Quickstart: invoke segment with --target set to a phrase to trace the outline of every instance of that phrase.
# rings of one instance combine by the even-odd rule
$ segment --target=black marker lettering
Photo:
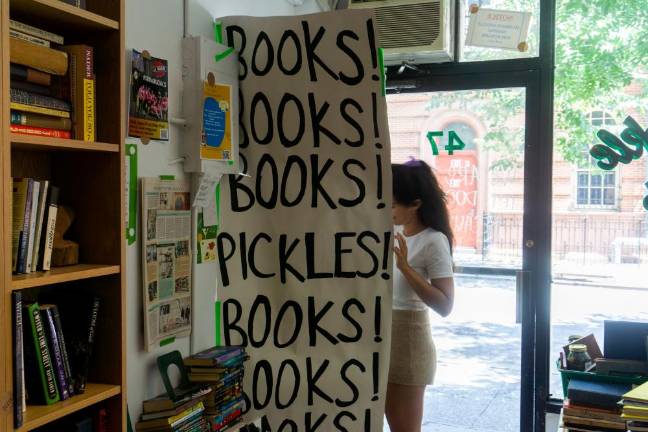
[[[339,73],[340,80],[347,85],[354,86],[362,82],[364,75],[364,68],[361,60],[351,47],[345,44],[344,39],[346,37],[350,38],[356,41],[360,41],[357,34],[350,30],[342,30],[337,37],[337,46],[346,53],[348,57],[352,60],[356,68],[356,74],[352,77],[348,76],[341,71]]]
[[[297,398],[299,392],[300,382],[300,374],[298,366],[292,359],[287,359],[282,362],[278,372],[277,380],[277,384],[275,392],[275,403],[277,408],[281,410],[291,406]],[[280,399],[281,391],[281,383],[291,383],[293,389],[290,398],[286,403],[282,403]],[[292,380],[284,379],[284,371],[289,365],[292,370]]]
[[[306,56],[308,63],[310,75],[310,79],[313,83],[318,81],[317,75],[315,69],[315,62],[330,75],[335,81],[339,80],[339,78],[321,59],[316,53],[317,47],[326,31],[321,25],[313,39],[311,39],[309,24],[307,21],[302,21],[302,25],[304,32]]]
[[[297,74],[301,70],[302,64],[302,56],[301,45],[298,35],[292,30],[287,30],[283,34],[278,47],[277,63],[280,70],[286,75],[291,76]],[[287,68],[284,64],[284,52],[285,44],[289,39],[293,41],[295,57],[295,63],[292,68]]]
[[[274,49],[267,33],[263,31],[259,33],[255,46],[253,50],[252,61],[252,66],[251,68],[254,74],[258,76],[264,76],[271,70],[274,63]],[[258,52],[262,42],[265,44],[266,57],[265,61],[266,61],[265,65],[261,69],[257,67],[257,60],[259,56]]]
[[[317,311],[315,307],[315,300],[312,296],[308,298],[308,310],[309,332],[309,346],[313,347],[318,346],[317,341],[317,334],[319,333],[333,345],[337,345],[339,342],[333,335],[321,327],[320,327],[319,323],[334,304],[332,301],[327,301],[326,305],[321,310]]]
[[[362,303],[357,299],[351,299],[347,300],[344,304],[342,310],[342,314],[347,321],[355,328],[356,332],[355,336],[349,336],[338,333],[337,337],[341,342],[348,343],[352,343],[357,342],[361,340],[363,334],[363,330],[361,325],[350,314],[349,310],[353,305],[359,310],[361,314],[365,314],[366,310]]]
[[[308,402],[308,406],[314,406],[314,396],[315,394],[324,400],[330,403],[333,403],[333,399],[322,390],[318,387],[317,383],[328,367],[331,361],[325,359],[313,376],[313,369],[312,360],[309,356],[306,360],[307,368],[307,380]]]
[[[346,177],[351,180],[355,183],[358,189],[357,195],[354,199],[350,199],[340,198],[338,201],[339,204],[344,207],[354,207],[362,203],[366,195],[366,190],[365,185],[362,179],[353,174],[350,170],[350,166],[356,166],[366,172],[366,167],[360,161],[352,159],[344,161],[343,168],[343,172]]]
[[[253,139],[259,144],[264,145],[268,144],[272,141],[274,132],[273,120],[273,116],[269,100],[266,95],[258,91],[253,97],[250,109],[251,113],[250,123],[251,125],[251,131]],[[258,107],[259,103],[263,105],[265,113],[265,122],[267,129],[264,137],[260,137],[257,129],[258,125],[263,124],[263,122],[257,120]]]
[[[274,343],[277,348],[286,348],[294,343],[299,335],[303,321],[303,312],[300,305],[296,301],[288,300],[283,304],[278,313],[274,329]],[[289,309],[293,309],[294,321],[293,331],[290,338],[284,343],[280,342],[280,329],[283,329],[284,318]]]
[[[350,98],[346,98],[341,102],[340,107],[341,115],[348,124],[355,129],[358,136],[357,140],[351,141],[347,138],[344,139],[344,142],[348,145],[352,147],[361,147],[364,143],[365,136],[364,131],[361,125],[348,113],[347,108],[350,106],[354,107],[358,114],[362,114],[364,111],[361,105],[356,101]]]
[[[241,327],[237,324],[241,318],[242,312],[242,306],[236,299],[228,299],[223,304],[223,331],[226,346],[237,345],[247,346],[248,343],[246,334]],[[239,334],[241,341],[234,341],[231,336],[232,330]],[[230,315],[230,304],[235,308],[235,315],[232,319]]]

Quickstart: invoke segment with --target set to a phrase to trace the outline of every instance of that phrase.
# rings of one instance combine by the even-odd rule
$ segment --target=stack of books
[[[15,133],[60,138],[73,138],[89,141],[95,141],[95,84],[93,50],[89,45],[64,45],[63,37],[45,30],[14,20],[10,20],[10,109],[10,132]]]
[[[207,419],[213,432],[219,432],[227,430],[239,422],[245,408],[242,387],[242,382],[244,374],[244,363],[248,358],[244,348],[237,346],[229,347],[214,347],[194,355],[183,361],[188,370],[189,382],[206,384],[211,387],[212,391],[205,401]]]
[[[209,427],[205,417],[205,409],[204,400],[211,391],[211,389],[199,390],[194,393],[175,401],[171,400],[166,394],[147,400],[143,402],[143,412],[136,426],[136,430],[149,432],[154,431],[168,431],[197,432],[208,431]]]
[[[630,432],[648,432],[648,382],[638,387],[623,395],[623,398],[620,404],[622,408],[622,416],[627,422],[627,430]]]
[[[569,383],[568,390],[568,399],[565,400],[563,410],[563,428],[576,431],[588,430],[597,431],[601,430],[608,431],[626,431],[626,423],[621,414],[618,404],[626,392],[631,388],[631,384],[624,384],[601,382],[595,382],[572,378]]]
[[[36,271],[45,271],[50,270],[54,235],[57,220],[59,191],[57,187],[51,186],[47,180],[39,181],[29,178],[14,178],[12,184],[12,273],[30,273]]]
[[[12,295],[13,305],[13,319],[14,389],[16,424],[21,423],[27,404],[49,405],[85,392],[92,350],[94,342],[101,299],[91,296],[86,297],[73,292],[68,294],[57,292],[57,298],[43,297],[44,302],[24,301],[22,291],[14,291]]]

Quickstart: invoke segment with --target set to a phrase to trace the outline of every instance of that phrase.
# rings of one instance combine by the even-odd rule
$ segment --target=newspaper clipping
[[[164,180],[156,178],[143,178],[142,183],[142,220],[144,238],[143,245],[143,275],[145,322],[145,345],[149,351],[162,341],[172,337],[187,336],[191,330],[191,227],[190,184],[188,180]]]

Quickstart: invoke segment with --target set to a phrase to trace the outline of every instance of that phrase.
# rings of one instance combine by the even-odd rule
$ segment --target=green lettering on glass
[[[453,155],[455,150],[462,150],[465,148],[465,144],[460,138],[458,134],[454,131],[449,131],[448,143],[445,148],[449,155]]]
[[[630,115],[624,121],[626,128],[621,134],[621,139],[605,129],[598,130],[597,137],[605,144],[596,144],[590,150],[590,155],[597,160],[597,166],[604,170],[613,170],[619,163],[628,164],[633,160],[641,159],[645,147],[648,152],[648,131],[644,130]]]
[[[438,155],[439,153],[438,147],[436,141],[433,139],[436,137],[442,137],[443,135],[443,131],[432,131],[427,133],[427,138],[431,145],[432,149],[433,155]]]

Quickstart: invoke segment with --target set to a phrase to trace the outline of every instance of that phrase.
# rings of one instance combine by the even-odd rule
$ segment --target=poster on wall
[[[524,52],[528,50],[528,39],[529,27],[532,15],[531,13],[500,10],[481,8],[477,8],[476,12],[472,13],[470,19],[465,45],[472,46],[520,51]]]
[[[219,281],[217,292],[222,317],[219,336],[225,345],[244,344],[252,359],[246,366],[244,389],[253,413],[261,413],[264,431],[382,431],[390,343],[392,244],[390,145],[380,60],[376,45],[373,13],[365,10],[292,17],[224,17],[225,40],[239,52],[241,103],[239,131],[242,175],[232,175],[221,181],[220,222],[217,238]]]
[[[201,159],[212,160],[230,160],[233,158],[232,151],[232,133],[230,108],[232,104],[232,87],[228,85],[205,81],[203,85],[203,103],[202,136],[200,152]]]
[[[188,336],[191,330],[191,225],[190,184],[189,180],[169,180],[157,178],[142,178],[142,264],[145,341],[145,347],[149,351],[164,341],[174,337]]]
[[[168,141],[169,137],[168,114],[168,61],[163,59],[152,57],[146,51],[140,52],[132,49],[131,58],[131,64],[128,129],[128,136],[146,139]]]

